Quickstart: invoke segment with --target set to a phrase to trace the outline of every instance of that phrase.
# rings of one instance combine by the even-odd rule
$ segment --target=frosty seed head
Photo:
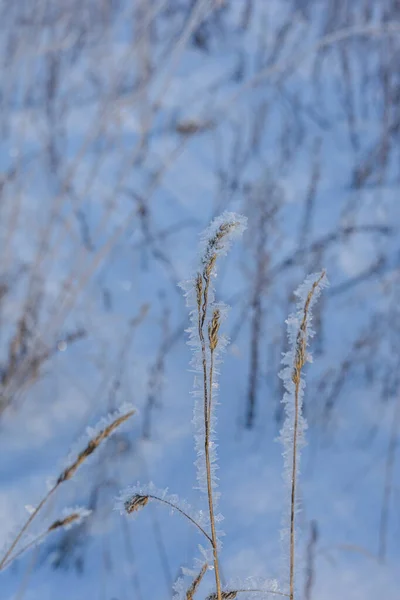
[[[295,357],[292,376],[292,380],[296,385],[300,382],[301,376],[301,371],[307,361],[307,330],[311,305],[315,294],[321,283],[326,277],[326,271],[322,271],[318,278],[314,282],[306,297],[304,305],[302,318],[296,340]]]
[[[221,596],[223,600],[235,600],[237,597],[237,591],[233,590],[229,591],[223,591],[221,592]],[[215,592],[207,597],[207,600],[217,600],[218,596]]]
[[[146,506],[149,500],[149,496],[137,494],[125,501],[124,505],[125,511],[129,514],[137,511]]]
[[[243,233],[247,223],[247,219],[243,216],[228,212],[224,213],[212,221],[211,225],[203,233],[201,239],[201,243],[203,250],[201,261],[203,268],[203,277],[207,282],[214,270],[215,264],[218,256],[226,254],[231,244],[232,238]]]
[[[213,234],[208,239],[205,252],[203,259],[203,264],[208,265],[213,259],[215,261],[218,253],[224,249],[226,238],[237,229],[241,229],[243,226],[242,221],[234,215],[233,218],[229,218],[227,214],[227,220],[221,223]]]
[[[212,352],[216,349],[218,342],[218,333],[220,326],[220,320],[221,316],[220,311],[218,308],[214,310],[212,320],[209,322],[208,329],[209,345]]]
[[[202,277],[200,273],[198,273],[196,277],[196,281],[195,285],[196,291],[196,300],[198,309],[200,312],[202,301],[203,281]]]
[[[80,516],[78,513],[74,513],[62,519],[60,519],[55,521],[49,526],[48,530],[49,532],[62,527],[67,526],[71,524],[80,518]]]
[[[74,509],[70,508],[65,508],[63,511],[63,516],[56,520],[49,526],[47,531],[50,532],[55,530],[61,528],[69,529],[72,524],[77,525],[90,515],[92,511],[82,507],[75,507]]]
[[[103,441],[111,435],[115,430],[132,416],[135,412],[133,409],[124,414],[120,415],[90,440],[84,450],[80,452],[74,462],[62,472],[57,481],[57,485],[58,485],[67,480],[71,479],[80,466],[97,448],[101,443]]]

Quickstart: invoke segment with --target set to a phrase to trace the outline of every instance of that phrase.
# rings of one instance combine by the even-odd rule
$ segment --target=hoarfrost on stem
[[[130,486],[121,491],[119,495],[115,500],[114,509],[118,511],[122,514],[126,513],[126,504],[132,497],[137,496],[145,497],[148,496],[150,500],[154,499],[159,500],[167,505],[171,514],[177,511],[181,511],[191,518],[199,525],[204,528],[209,527],[209,518],[207,512],[200,510],[196,510],[184,499],[179,498],[177,494],[170,494],[168,488],[162,489],[155,486],[152,482],[145,484],[138,482],[135,486]]]
[[[181,283],[180,287],[184,290],[187,305],[190,309],[191,326],[186,330],[189,335],[188,345],[192,348],[193,356],[190,364],[194,373],[194,408],[193,423],[195,431],[195,445],[197,456],[196,460],[198,488],[206,495],[208,494],[207,474],[204,442],[206,433],[206,425],[204,415],[205,394],[211,400],[209,414],[209,442],[208,446],[210,465],[211,484],[215,505],[218,500],[217,456],[215,408],[217,404],[219,367],[222,361],[221,356],[230,341],[226,336],[220,334],[216,347],[212,350],[205,342],[204,325],[210,324],[214,315],[218,314],[218,325],[226,319],[229,308],[226,304],[216,302],[213,281],[217,273],[217,258],[226,255],[234,239],[241,236],[247,225],[247,218],[231,212],[225,212],[211,222],[210,226],[200,235],[200,251],[199,264],[193,277]],[[205,382],[205,371],[209,376]]]
[[[280,432],[280,440],[283,446],[284,468],[284,481],[287,488],[290,505],[285,512],[284,522],[281,532],[281,538],[285,548],[290,545],[290,562],[291,598],[293,593],[295,543],[297,539],[295,532],[295,515],[298,511],[296,488],[296,483],[299,473],[299,468],[301,449],[305,444],[305,433],[307,425],[302,413],[305,382],[302,376],[302,369],[306,362],[312,362],[312,357],[308,350],[309,340],[315,335],[312,326],[312,309],[323,289],[329,285],[325,271],[308,276],[295,292],[297,298],[296,311],[287,318],[287,326],[289,345],[289,350],[283,354],[282,362],[284,366],[279,375],[284,384],[285,392],[282,400],[285,410],[285,418],[283,426]],[[291,523],[286,522],[289,514]],[[290,536],[290,544],[287,543]]]

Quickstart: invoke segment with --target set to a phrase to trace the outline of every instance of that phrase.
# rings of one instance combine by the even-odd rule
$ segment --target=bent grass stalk
[[[0,562],[0,571],[4,569],[6,565],[10,564],[11,560],[11,555],[24,534],[28,529],[43,507],[49,500],[64,481],[71,479],[81,465],[99,446],[102,442],[112,434],[115,430],[132,416],[136,411],[131,410],[116,418],[116,419],[102,430],[93,438],[89,442],[83,451],[79,453],[75,461],[65,469],[62,472],[55,483],[39,503],[24,524],[5,553]],[[51,530],[47,530],[46,533],[47,534]]]
[[[198,522],[177,505],[170,501],[164,498],[162,498],[153,494],[136,494],[124,502],[125,511],[129,514],[136,512],[147,505],[149,500],[153,500],[169,507],[178,512],[194,525],[205,537],[212,545],[212,539],[210,536]]]
[[[13,562],[23,554],[30,549],[33,548],[39,544],[52,532],[63,527],[65,527],[81,519],[81,515],[78,513],[72,513],[65,518],[54,521],[47,529],[37,536],[31,541],[13,555],[3,564],[2,569],[5,569]]]

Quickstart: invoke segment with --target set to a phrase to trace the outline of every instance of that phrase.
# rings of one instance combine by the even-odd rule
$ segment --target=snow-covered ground
[[[189,502],[195,512],[207,508],[196,487],[191,351],[187,345],[189,314],[179,282],[193,277],[198,261],[198,236],[215,216],[228,209],[248,217],[247,231],[218,265],[217,298],[232,307],[220,330],[232,338],[221,367],[217,429],[223,541],[220,558],[223,583],[239,578],[245,588],[273,578],[287,586],[287,548],[282,548],[280,534],[287,503],[281,446],[277,441],[283,417],[280,357],[288,349],[285,320],[293,310],[293,292],[308,274],[326,267],[330,283],[314,311],[313,364],[306,366],[305,415],[308,423],[299,484],[299,599],[394,600],[399,597],[400,474],[396,453],[400,428],[399,387],[400,292],[399,97],[400,13],[393,0],[342,2],[330,0],[199,0],[10,2],[0,2],[0,234],[1,254],[0,291],[0,538],[4,548],[62,468],[88,427],[123,403],[132,403],[139,412],[102,446],[72,479],[61,486],[28,533],[39,534],[69,506],[86,506],[93,511],[80,525],[54,533],[0,574],[0,600],[170,599],[182,566],[191,569],[201,555],[202,538],[190,523],[153,502],[135,515],[120,515],[113,507],[121,489],[147,480]],[[208,572],[197,595],[204,599],[213,589],[213,572]]]

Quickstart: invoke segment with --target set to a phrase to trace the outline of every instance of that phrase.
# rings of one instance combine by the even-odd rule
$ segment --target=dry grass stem
[[[0,562],[0,571],[8,564],[10,556],[16,547],[18,543],[34,519],[46,503],[56,490],[59,484],[55,484],[49,491],[37,506],[34,511],[29,517],[13,541],[11,545],[4,555]]]
[[[313,284],[308,294],[304,305],[303,314],[296,341],[294,366],[292,376],[292,380],[295,386],[294,397],[294,404],[293,448],[292,461],[291,486],[290,511],[290,559],[289,572],[290,600],[294,600],[295,574],[295,520],[297,489],[298,436],[300,411],[301,372],[307,360],[307,326],[310,307],[313,296],[321,282],[326,277],[326,272],[322,271],[321,275]]]
[[[209,306],[209,300],[210,284],[219,251],[223,249],[225,238],[241,224],[235,221],[229,221],[221,224],[213,235],[208,239],[205,251],[202,259],[203,271],[197,274],[195,283],[198,317],[198,332],[201,348],[203,379],[204,417],[205,432],[204,439],[204,447],[206,468],[207,488],[211,533],[211,540],[213,553],[217,600],[222,600],[222,596],[218,557],[218,545],[215,522],[212,483],[210,452],[211,417],[214,362],[214,355],[218,342],[218,332],[220,324],[220,311],[215,309],[211,320],[208,326],[208,336],[210,355],[210,367],[208,373],[206,344],[204,332],[204,327]]]
[[[163,504],[178,512],[193,524],[206,538],[212,545],[212,539],[199,523],[182,509],[172,502],[153,494],[136,494],[124,502],[124,506],[126,513],[130,514],[138,511],[149,503],[149,499]]]
[[[17,552],[11,556],[2,563],[0,570],[2,570],[6,568],[13,562],[27,551],[32,548],[40,544],[43,540],[50,533],[60,528],[67,526],[82,518],[80,513],[76,512],[68,515],[65,518],[56,520],[43,532],[23,547]]]
[[[211,465],[209,448],[210,440],[210,415],[209,392],[212,388],[212,371],[210,368],[210,390],[208,390],[207,360],[206,351],[206,346],[203,329],[208,307],[208,293],[209,289],[211,272],[217,256],[213,254],[207,264],[203,272],[203,276],[205,284],[204,288],[203,299],[197,293],[198,311],[198,330],[201,346],[203,373],[204,414],[205,433],[204,440],[205,460],[206,464],[207,490],[212,540],[211,540],[213,552],[215,577],[218,600],[222,600],[221,591],[221,585],[219,571],[217,540],[214,513],[212,488]],[[199,275],[196,280],[199,281]],[[197,283],[197,292],[199,288]]]
[[[193,600],[195,594],[206,572],[208,567],[208,563],[205,563],[197,576],[193,581],[191,585],[188,589],[186,593],[186,600]]]
[[[206,537],[208,541],[212,544],[212,539],[210,536],[196,520],[194,519],[183,510],[173,503],[167,500],[154,495],[149,494],[148,498],[156,501],[166,505],[180,513],[183,516],[198,528],[199,531]]]

